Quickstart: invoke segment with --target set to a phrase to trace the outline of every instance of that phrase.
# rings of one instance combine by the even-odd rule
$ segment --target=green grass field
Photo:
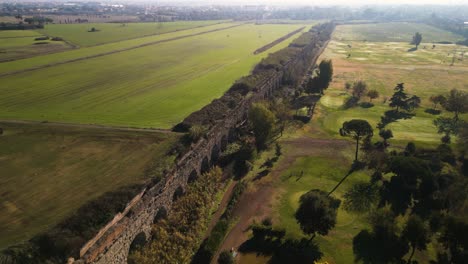
[[[334,76],[333,81],[318,105],[317,114],[321,117],[317,119],[332,136],[339,137],[338,131],[343,122],[355,118],[366,119],[375,127],[385,111],[389,110],[388,101],[397,83],[405,83],[406,91],[410,94],[419,96],[422,100],[422,106],[415,111],[416,116],[408,120],[400,120],[387,126],[394,132],[394,141],[417,141],[427,144],[437,144],[441,138],[432,122],[437,117],[423,112],[432,106],[429,100],[430,96],[440,94],[446,94],[454,88],[468,92],[468,59],[463,58],[463,51],[468,52],[468,47],[436,44],[434,50],[431,43],[423,43],[417,51],[408,52],[412,45],[402,42],[374,42],[352,41],[339,41],[340,36],[347,30],[358,36],[371,37],[374,31],[367,32],[372,25],[339,26],[322,58],[332,58],[334,65]],[[343,85],[347,82],[352,82],[363,79],[368,85],[368,89],[376,89],[381,96],[373,101],[375,106],[371,108],[362,108],[357,106],[347,110],[343,109],[344,102],[350,97],[350,91],[346,91]],[[379,27],[390,27],[394,24],[378,24]],[[429,33],[437,36],[438,29]],[[361,101],[366,103],[370,99],[365,97]],[[443,111],[442,115],[447,116],[451,114]],[[455,53],[455,63],[451,64]],[[402,33],[406,32],[407,28],[403,28]]]
[[[0,119],[42,120],[127,126],[168,128],[181,121],[184,117],[222,95],[236,79],[249,73],[253,66],[269,53],[285,47],[294,37],[259,55],[252,55],[253,51],[300,27],[302,25],[256,25],[248,24],[239,27],[131,50],[97,58],[80,61],[0,78],[3,85],[0,90]]]
[[[138,183],[145,179],[145,170],[155,162],[161,162],[172,157],[165,156],[170,146],[177,138],[171,134],[163,134],[152,132],[115,131],[92,128],[66,127],[45,124],[27,125],[1,124],[5,134],[0,137],[0,212],[0,249],[26,240],[37,234],[50,228],[69,215],[82,205],[104,193],[131,184]]]
[[[224,22],[212,20],[210,21],[182,21],[172,22],[150,23],[94,23],[72,24],[47,24],[44,29],[37,31],[47,35],[57,37],[61,37],[67,41],[79,46],[90,46],[119,41],[146,36],[161,34],[174,31],[193,28]],[[93,32],[89,32],[93,28],[99,31]]]
[[[47,40],[35,41],[35,37],[39,37],[42,35],[36,35],[34,36],[10,37],[0,37],[0,63],[3,61],[13,60],[17,59],[30,57],[42,54],[62,51],[72,48],[65,43],[61,41],[53,41]]]
[[[365,24],[347,25],[342,25],[336,28],[335,38],[340,41],[358,41],[381,42],[411,42],[413,36],[416,32],[420,32],[423,36],[423,42],[430,42],[428,43],[444,41],[455,42],[463,40],[465,39],[463,37],[425,24],[411,23],[401,23],[396,22],[392,23]]]

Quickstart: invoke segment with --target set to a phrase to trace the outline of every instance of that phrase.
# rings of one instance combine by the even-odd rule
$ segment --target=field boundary
[[[109,55],[127,51],[144,47],[178,40],[192,37],[211,33],[225,30],[241,26],[247,23],[242,23],[226,27],[210,30],[192,34],[185,35],[167,39],[150,42],[131,47],[111,51],[92,55],[78,58],[64,61],[47,64],[36,67],[10,72],[5,72],[7,73],[0,74],[0,77],[8,76],[37,70],[51,67],[70,63],[96,58]]]
[[[180,134],[177,132],[175,132],[169,129],[147,128],[125,127],[114,126],[110,126],[94,124],[65,123],[59,122],[38,121],[20,120],[6,120],[0,119],[0,124],[13,124],[36,125],[46,125],[52,127],[75,128],[98,129],[110,131],[116,131],[139,132],[151,132],[155,133],[176,134]]]
[[[286,35],[278,39],[277,39],[270,43],[256,50],[255,50],[253,54],[256,55],[264,52],[268,50],[282,42],[290,38],[305,29],[305,27],[302,27],[298,29],[289,33]]]

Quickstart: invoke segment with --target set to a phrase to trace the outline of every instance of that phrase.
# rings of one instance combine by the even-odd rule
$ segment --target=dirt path
[[[297,158],[312,155],[324,154],[324,149],[330,150],[330,152],[325,152],[325,156],[329,154],[333,158],[335,152],[349,147],[351,143],[345,140],[323,139],[317,139],[305,137],[295,139],[287,140],[281,142],[282,146],[287,149],[278,163],[269,175],[255,182],[250,182],[249,189],[241,197],[233,214],[233,218],[240,219],[230,231],[213,259],[212,264],[216,263],[217,258],[220,253],[225,250],[236,249],[249,238],[249,227],[255,219],[258,223],[267,217],[271,217],[273,208],[281,193],[279,192],[280,186],[277,184],[280,179],[281,174],[293,164]]]
[[[217,210],[213,216],[211,220],[205,235],[204,239],[207,238],[212,231],[214,227],[220,219],[225,210],[227,205],[229,202],[234,188],[238,182],[239,181],[232,181],[225,192],[223,197]]]
[[[0,74],[0,78],[1,77],[27,72],[29,72],[41,69],[60,65],[91,59],[109,55],[127,51],[144,47],[159,44],[178,40],[192,37],[206,34],[225,30],[237,27],[245,24],[243,23],[231,26],[210,30],[192,34],[185,35],[177,37],[156,41],[150,42],[135,46],[111,51],[97,54],[78,58],[59,62],[47,64],[36,67]]]
[[[81,124],[71,123],[49,122],[32,121],[20,120],[0,120],[0,124],[15,124],[36,125],[40,125],[52,127],[68,128],[76,128],[95,129],[99,129],[109,131],[116,131],[139,132],[143,132],[164,133],[168,134],[170,133],[179,134],[168,129],[167,130],[163,129],[142,128],[122,127],[114,126],[110,126],[91,124]]]

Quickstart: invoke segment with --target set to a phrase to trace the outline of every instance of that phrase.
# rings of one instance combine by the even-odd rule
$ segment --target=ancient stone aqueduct
[[[249,107],[252,103],[270,97],[275,89],[280,87],[283,76],[287,69],[304,60],[309,60],[310,65],[314,65],[320,54],[326,46],[327,41],[314,41],[302,49],[300,55],[287,63],[282,70],[266,78],[261,84],[256,87],[254,95],[241,101],[236,108],[230,111],[226,118],[211,128],[206,137],[200,140],[182,157],[176,163],[175,168],[164,177],[161,181],[154,185],[149,185],[130,202],[124,211],[115,216],[113,220],[109,223],[92,239],[80,250],[80,259],[68,263],[81,264],[87,263],[100,264],[126,264],[129,251],[132,246],[147,241],[151,235],[151,226],[155,221],[169,213],[172,203],[184,192],[184,188],[199,175],[207,171],[227,145],[232,140],[235,129],[238,125],[245,121]]]

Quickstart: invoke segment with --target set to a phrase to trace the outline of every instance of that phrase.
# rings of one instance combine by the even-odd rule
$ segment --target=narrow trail
[[[180,134],[167,129],[140,128],[125,127],[111,126],[92,124],[83,124],[71,123],[49,122],[34,121],[20,120],[0,120],[0,124],[14,124],[37,125],[42,125],[50,127],[71,128],[97,129],[108,131],[139,132],[159,133],[172,134]]]
[[[207,238],[212,231],[214,227],[220,219],[224,212],[229,202],[234,188],[238,182],[239,181],[232,181],[227,188],[219,205],[217,210],[213,216],[208,226],[208,228],[205,234],[204,239]]]
[[[114,50],[107,52],[92,55],[78,58],[64,61],[47,64],[36,67],[19,70],[18,71],[8,72],[0,74],[0,77],[3,77],[37,70],[70,63],[91,59],[109,55],[119,53],[136,49],[149,46],[170,42],[178,40],[211,33],[225,30],[241,26],[246,23],[242,23],[226,27],[195,33],[172,38],[156,41],[146,43],[122,49]]]

